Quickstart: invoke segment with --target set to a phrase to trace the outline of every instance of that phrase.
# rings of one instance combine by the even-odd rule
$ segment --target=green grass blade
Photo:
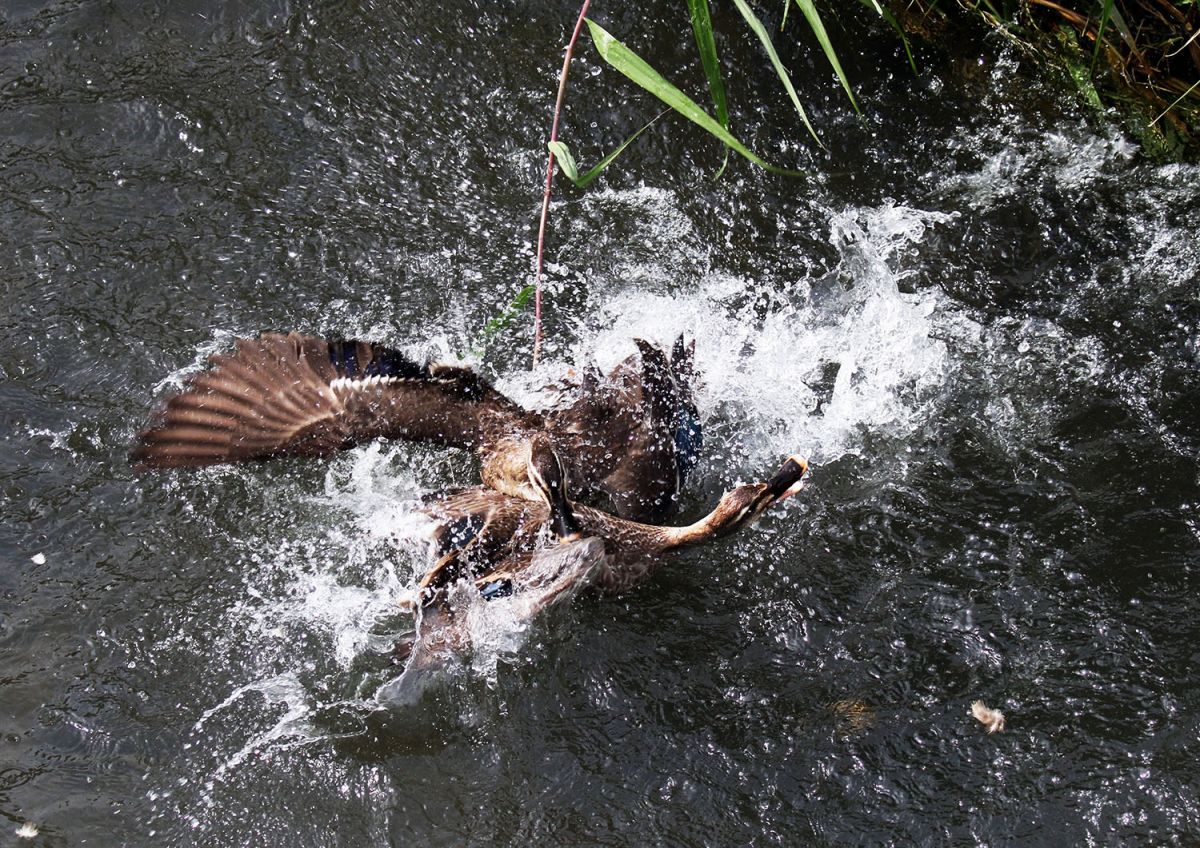
[[[1107,4],[1111,7],[1109,13],[1113,24],[1133,54],[1141,58],[1141,51],[1136,40],[1118,8],[1111,3]]]
[[[813,0],[795,0],[796,4],[800,9],[821,46],[823,51],[839,79],[855,111],[861,113],[855,99],[846,75],[843,70],[823,23],[815,6]]]
[[[898,21],[890,11],[880,6],[876,0],[859,0],[863,5],[873,9],[885,20],[901,39],[909,63],[914,75],[919,75],[907,36]]]
[[[522,288],[505,309],[498,315],[488,322],[478,337],[475,345],[471,351],[474,356],[482,357],[496,333],[506,327],[520,310],[529,302],[535,291],[535,286],[531,284]]]
[[[788,14],[790,7],[790,0],[784,0],[784,6],[782,18],[780,28],[781,33],[786,26]]]
[[[659,119],[665,113],[664,111],[630,136],[611,152],[599,161],[597,165],[583,175],[579,174],[576,162],[570,150],[566,144],[560,141],[548,142],[548,148],[555,156],[565,176],[577,187],[584,188],[592,182],[606,168],[639,136]]]
[[[552,141],[547,144],[548,149],[554,156],[563,174],[575,185],[579,187],[579,176],[577,164],[568,146],[560,141]]]
[[[684,117],[701,127],[748,160],[770,172],[792,176],[804,176],[803,172],[782,169],[770,164],[752,152],[718,122],[631,50],[591,19],[587,20],[591,36],[598,52],[605,62]]]
[[[1100,19],[1098,23],[1097,33],[1091,61],[1090,71],[1094,76],[1096,63],[1103,43],[1104,33],[1108,22],[1113,11],[1114,0],[1103,0]]]
[[[729,122],[726,94],[721,76],[710,13],[708,0],[688,0],[693,31],[715,109],[717,121],[728,130]]]
[[[733,0],[736,6],[751,29],[763,45],[771,62],[807,129],[820,146],[824,147],[800,102],[787,72],[778,56],[768,33],[765,27],[753,12],[744,0]]]
[[[718,122],[728,131],[730,125],[729,120],[726,94],[720,71],[720,66],[716,48],[708,0],[688,0],[688,4],[693,31],[701,61],[708,83]],[[729,160],[729,149],[726,145],[724,149],[724,159],[714,178],[719,178],[726,168]]]

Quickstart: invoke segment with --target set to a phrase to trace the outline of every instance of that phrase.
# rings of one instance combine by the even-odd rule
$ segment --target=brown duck
[[[652,521],[665,517],[701,446],[700,424],[692,396],[694,346],[677,339],[670,356],[653,344],[635,339],[638,350],[603,378],[593,368],[585,371],[578,398],[568,406],[545,413],[524,410],[468,367],[438,363],[418,364],[394,349],[363,341],[331,341],[290,332],[236,340],[234,352],[210,356],[211,369],[189,377],[183,391],[165,401],[151,426],[140,433],[130,459],[137,467],[162,469],[265,459],[280,456],[323,456],[378,438],[401,438],[475,450],[480,457],[482,482],[502,494],[538,502],[526,474],[526,446],[533,436],[542,434],[565,461],[567,485],[579,499],[605,493],[621,517]]]
[[[424,509],[439,522],[434,537],[439,558],[419,584],[419,593],[401,604],[418,610],[419,624],[412,638],[397,645],[396,657],[406,660],[405,678],[446,665],[470,646],[470,633],[461,613],[477,596],[489,600],[507,598],[513,618],[524,621],[594,585],[608,591],[622,591],[648,576],[672,551],[732,534],[756,521],[770,506],[798,492],[808,465],[803,458],[790,457],[768,481],[741,485],[725,494],[710,513],[689,526],[661,527],[630,521],[570,501],[564,484],[565,467],[545,439],[535,438],[525,448],[527,480],[539,499],[534,503],[479,487],[446,495]],[[546,529],[553,538],[546,544],[540,543]]]
[[[478,486],[442,496],[423,509],[438,522],[433,533],[438,560],[419,583],[424,603],[436,596],[437,590],[465,577],[473,581],[485,597],[510,592],[514,581],[519,582],[545,527],[561,542],[594,537],[603,541],[603,557],[590,581],[606,591],[621,592],[645,578],[673,551],[727,536],[755,522],[769,507],[799,491],[808,466],[803,457],[791,456],[768,481],[740,485],[725,494],[711,512],[692,524],[681,526],[658,526],[627,520],[585,505],[572,502],[563,483],[564,466],[545,440],[532,440],[525,451],[529,484],[539,492],[539,501],[529,502]]]

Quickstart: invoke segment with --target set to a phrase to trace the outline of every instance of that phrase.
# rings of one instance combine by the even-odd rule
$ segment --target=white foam
[[[1032,181],[1051,180],[1060,191],[1071,194],[1087,191],[1106,178],[1112,169],[1122,167],[1133,160],[1137,148],[1115,130],[1102,138],[1081,125],[1077,132],[1053,131],[1014,137],[1008,128],[996,128],[970,140],[970,146],[983,151],[993,148],[992,152],[984,154],[980,166],[973,172],[959,172],[941,179],[943,189],[962,194],[974,209],[989,209],[1008,199],[1030,193]]]
[[[681,333],[696,339],[696,360],[702,382],[697,399],[702,418],[710,425],[718,415],[732,415],[737,444],[713,447],[731,449],[747,474],[769,470],[773,462],[793,453],[804,453],[820,463],[857,449],[858,436],[867,430],[883,430],[902,438],[927,417],[931,398],[946,377],[946,346],[931,337],[935,314],[944,302],[938,291],[903,294],[897,285],[913,270],[904,266],[905,251],[922,240],[928,227],[950,219],[948,215],[889,204],[873,209],[852,209],[832,215],[830,239],[843,258],[826,280],[744,280],[719,271],[705,275],[691,291],[668,295],[644,290],[605,292],[594,298],[597,322],[606,328],[576,346],[576,360],[593,357],[605,370],[633,351],[631,337],[643,337],[667,346]],[[837,377],[829,403],[817,414],[818,393],[812,385],[814,372],[826,363],[838,363]],[[758,299],[744,297],[748,289],[770,292],[774,302],[767,316],[758,316]],[[814,295],[814,283],[825,288],[818,301]]]

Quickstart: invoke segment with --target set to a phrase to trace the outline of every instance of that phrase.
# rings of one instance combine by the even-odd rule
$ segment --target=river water
[[[528,279],[549,114],[572,4],[9,0],[0,11],[0,435],[0,559],[0,845],[33,822],[39,845],[473,845],[1194,844],[1200,837],[1200,601],[1194,598],[1199,564],[1200,169],[1150,163],[992,45],[919,53],[915,77],[892,36],[859,18],[831,28],[865,111],[856,117],[812,44],[779,41],[828,151],[809,141],[753,39],[726,6],[716,12],[737,134],[770,160],[809,171],[804,180],[766,175],[737,159],[718,181],[719,147],[679,119],[665,117],[586,192],[558,184],[549,240],[547,356],[531,374],[528,314],[497,334],[481,357],[481,329]],[[792,452],[812,457],[811,485],[742,535],[686,555],[642,586],[617,598],[585,595],[521,632],[500,618],[485,623],[471,664],[411,702],[392,699],[391,643],[409,624],[392,604],[427,561],[412,537],[415,499],[478,474],[470,456],[403,444],[369,445],[334,458],[139,477],[126,467],[125,452],[155,401],[234,337],[281,329],[370,337],[421,355],[467,357],[524,403],[550,403],[542,387],[592,358],[606,368],[633,351],[632,338],[696,337],[707,448],[680,508],[694,517],[736,481],[760,479]],[[602,66],[585,39],[573,76],[563,134],[581,161],[591,163],[659,111],[654,102]],[[704,92],[682,3],[614,10],[603,4],[593,14],[701,100]],[[991,736],[969,714],[977,698],[1007,713],[1007,730]]]

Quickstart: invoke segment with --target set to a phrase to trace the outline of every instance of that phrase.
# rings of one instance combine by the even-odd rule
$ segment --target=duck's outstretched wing
[[[476,447],[490,427],[502,428],[506,421],[518,422],[524,412],[468,368],[415,362],[393,349],[363,341],[331,341],[292,333],[237,340],[233,353],[210,356],[211,369],[189,377],[183,391],[166,401],[150,427],[140,433],[130,458],[137,468],[165,468],[208,465],[288,455],[321,456],[379,437],[425,440],[451,446]]]

